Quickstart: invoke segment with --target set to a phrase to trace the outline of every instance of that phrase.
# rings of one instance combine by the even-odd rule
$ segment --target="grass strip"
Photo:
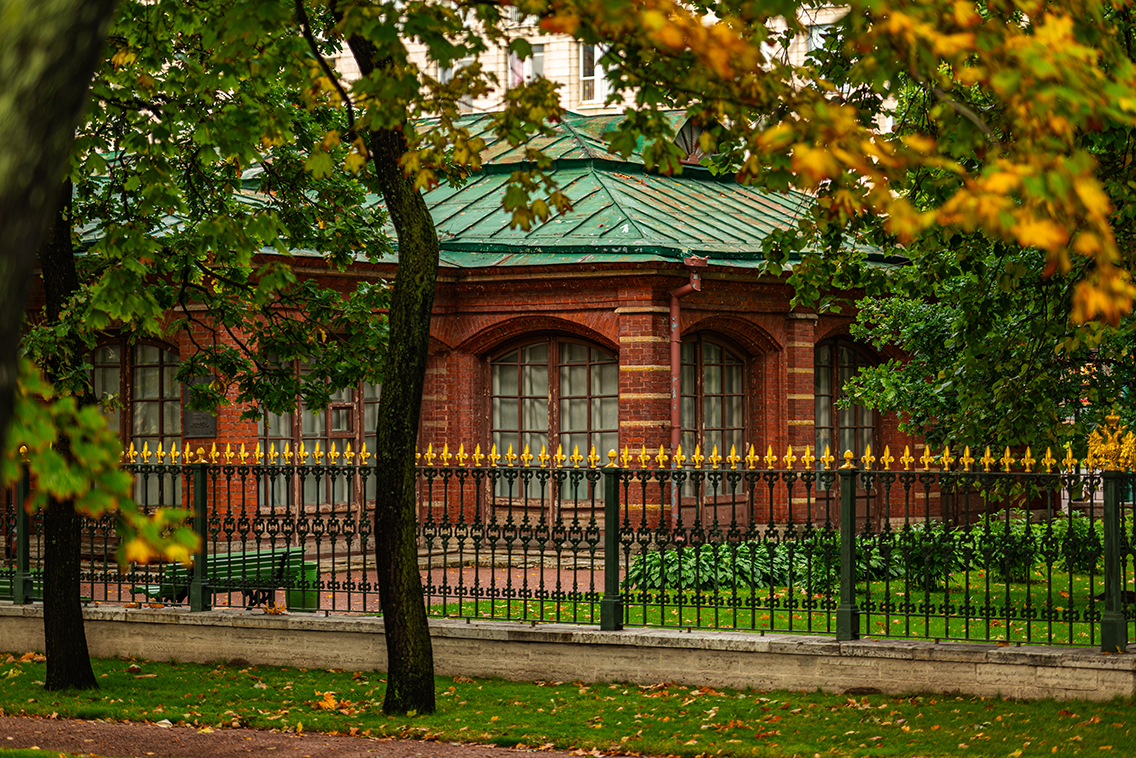
[[[385,683],[382,673],[247,666],[237,661],[209,665],[97,659],[92,661],[101,690],[45,693],[42,685],[46,665],[42,656],[31,654],[0,657],[0,714],[181,724],[207,730],[234,727],[471,742],[575,751],[579,754],[643,754],[690,757],[701,756],[994,756],[1112,754],[1136,754],[1136,741],[1130,722],[1136,700],[1115,700],[1107,703],[1032,701],[934,695],[835,695],[818,692],[727,690],[662,683],[647,686],[550,681],[519,683],[493,679],[437,678],[438,710],[432,715],[385,716],[380,709]]]

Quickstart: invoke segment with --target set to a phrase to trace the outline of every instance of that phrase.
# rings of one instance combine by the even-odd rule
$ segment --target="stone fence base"
[[[430,621],[437,674],[519,679],[650,684],[672,682],[694,686],[825,691],[854,694],[940,693],[1029,699],[1040,698],[1100,700],[1136,697],[1136,655],[1106,655],[1087,649],[872,639],[845,643],[819,636],[641,629],[605,633],[593,627],[436,619]],[[384,670],[387,662],[382,618],[332,617],[225,610],[197,613],[176,609],[127,609],[113,605],[85,609],[87,639],[92,656],[197,662],[236,661],[247,664],[355,670]],[[43,651],[42,606],[0,604],[0,652]]]

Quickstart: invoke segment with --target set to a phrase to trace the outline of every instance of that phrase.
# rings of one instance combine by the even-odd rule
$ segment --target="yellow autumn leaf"
[[[137,563],[145,564],[155,557],[155,553],[147,543],[141,538],[136,537],[128,542],[125,549],[125,556],[127,561]]]
[[[946,57],[952,56],[962,52],[968,51],[973,49],[975,44],[975,35],[972,33],[959,33],[948,35],[935,35],[933,39],[933,48],[936,54]]]
[[[1074,183],[1075,191],[1087,210],[1094,215],[1107,215],[1111,210],[1111,204],[1108,197],[1094,177],[1078,177]]]
[[[344,162],[345,169],[352,174],[356,174],[362,169],[366,162],[366,157],[355,152],[351,152],[345,157]]]
[[[1021,183],[1021,177],[1016,174],[1004,171],[1002,171],[991,175],[983,179],[983,186],[986,191],[995,194],[1007,194],[1017,189]]]
[[[657,31],[655,35],[661,46],[674,50],[682,50],[685,46],[685,40],[681,31],[674,24],[667,24]]]
[[[839,172],[839,166],[830,152],[826,150],[805,145],[799,145],[794,148],[791,162],[792,170],[801,176],[809,183],[816,184],[834,176]]]
[[[1046,250],[1053,251],[1064,246],[1069,238],[1066,230],[1058,224],[1050,220],[1033,217],[1026,217],[1021,219],[1011,228],[1011,232],[1020,244],[1024,247],[1035,247]]]

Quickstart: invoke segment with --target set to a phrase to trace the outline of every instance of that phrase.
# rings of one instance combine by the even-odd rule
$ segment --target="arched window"
[[[577,450],[585,457],[593,447],[605,460],[608,450],[618,447],[618,361],[615,355],[581,342],[555,337],[548,337],[507,351],[490,361],[491,439],[503,456],[511,445],[515,454],[522,454],[526,446],[534,457],[545,447],[549,455],[554,455],[559,446],[567,457]]]
[[[709,457],[716,445],[721,457],[727,456],[732,447],[742,456],[747,442],[745,418],[746,376],[746,362],[739,351],[724,341],[711,335],[695,334],[684,340],[681,347],[680,395],[681,441],[684,452],[688,456],[694,452],[696,444],[700,446],[704,455]]]
[[[844,339],[836,339],[818,344],[815,350],[814,378],[816,454],[821,456],[827,445],[833,456],[839,460],[846,450],[851,450],[858,460],[870,445],[876,451],[877,413],[872,409],[854,403],[843,408],[835,407],[843,396],[843,387],[846,381],[857,374],[864,367],[877,363],[866,349]]]
[[[125,448],[133,444],[137,454],[146,449],[155,454],[160,448],[167,453],[176,442],[178,450],[182,449],[182,409],[181,384],[174,379],[180,362],[177,352],[165,346],[151,343],[128,344],[124,337],[97,348],[91,355],[93,388],[95,396],[102,406],[112,428],[117,430]],[[142,505],[179,505],[180,492],[177,476],[147,476],[136,478],[135,497]]]
[[[261,423],[261,444],[266,456],[271,450],[281,455],[287,449],[296,455],[302,446],[310,456],[315,453],[317,442],[322,453],[328,453],[334,444],[336,451],[343,455],[349,444],[353,453],[358,454],[366,443],[369,454],[375,454],[378,410],[381,388],[377,385],[364,382],[357,385],[332,392],[326,408],[306,408],[301,400],[297,400],[297,413],[266,414]],[[355,486],[342,477],[307,478],[303,482],[302,502],[306,505],[348,502],[359,498],[350,491]],[[365,490],[362,494],[365,499],[374,499],[374,475],[366,479]],[[296,369],[302,374],[308,370],[298,362]],[[287,493],[287,502],[292,503],[292,493]],[[313,466],[314,460],[309,458],[308,464]],[[273,495],[280,501],[284,496]]]

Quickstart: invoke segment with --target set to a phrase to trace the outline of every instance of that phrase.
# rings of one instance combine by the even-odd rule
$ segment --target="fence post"
[[[208,537],[207,528],[208,521],[206,488],[207,472],[203,451],[199,450],[197,462],[190,465],[193,483],[193,509],[194,531],[198,535],[200,544],[195,557],[189,591],[190,611],[195,612],[209,610],[211,606],[206,569]]]
[[[26,463],[21,463],[21,474],[16,484],[15,497],[16,521],[16,567],[13,582],[13,602],[18,605],[32,603],[33,585],[30,569],[30,537],[31,517],[25,507],[30,491],[30,474]]]
[[[1101,617],[1100,626],[1101,651],[1107,653],[1125,653],[1127,645],[1127,623],[1123,612],[1122,599],[1123,579],[1120,549],[1120,496],[1125,476],[1123,472],[1115,470],[1105,470],[1103,474],[1104,490],[1104,573],[1104,610]]]
[[[619,586],[619,533],[618,470],[611,466],[603,468],[604,503],[604,593],[600,606],[600,628],[604,631],[614,631],[623,629],[623,609]]]
[[[840,603],[836,612],[836,640],[841,641],[860,639],[859,609],[856,603],[855,589],[856,573],[856,539],[855,494],[857,483],[857,470],[849,460],[839,471],[841,499],[841,513],[840,530],[841,546]]]

